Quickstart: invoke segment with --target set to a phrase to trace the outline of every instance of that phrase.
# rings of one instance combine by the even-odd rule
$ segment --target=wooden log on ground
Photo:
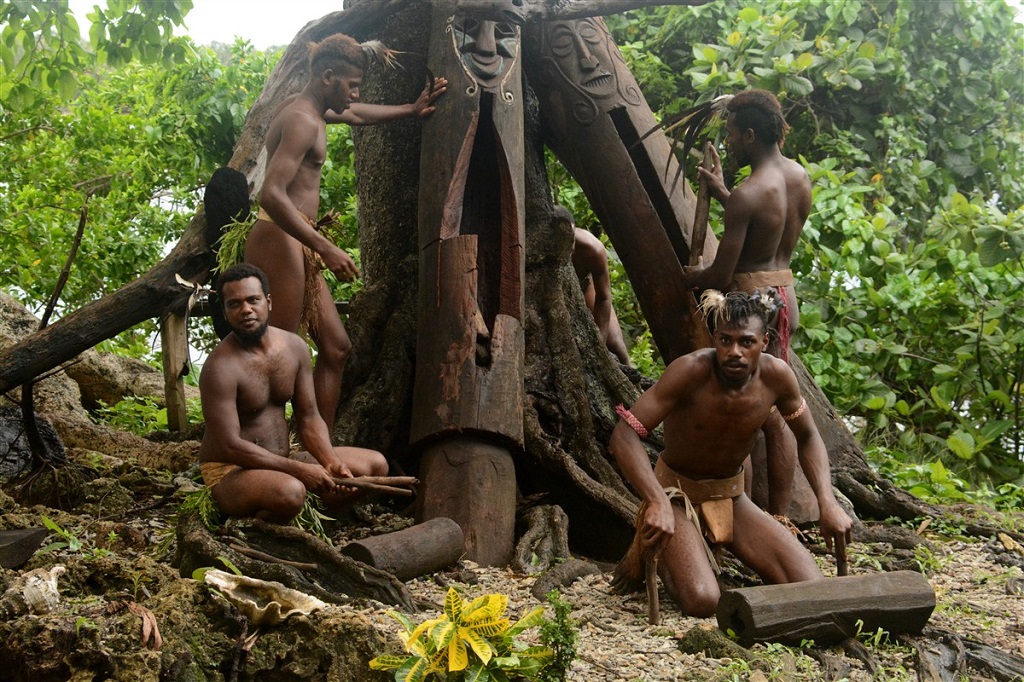
[[[531,594],[539,601],[544,601],[548,593],[555,589],[569,586],[578,579],[587,575],[598,574],[602,572],[600,567],[591,562],[575,558],[571,558],[555,566],[537,578],[531,590]]]
[[[716,614],[720,630],[733,630],[745,647],[757,642],[772,641],[798,646],[802,640],[811,640],[820,645],[834,645],[862,631],[870,633],[880,628],[892,634],[919,634],[927,623],[935,605],[934,591],[924,576],[911,570],[888,573],[832,578],[815,581],[728,590],[722,594]]]
[[[7,569],[17,569],[24,565],[33,555],[49,532],[46,528],[30,528],[0,531],[0,566]]]
[[[363,563],[395,575],[400,580],[405,581],[446,568],[456,563],[463,554],[464,537],[461,527],[452,518],[438,517],[402,530],[348,543],[341,549],[341,553]]]

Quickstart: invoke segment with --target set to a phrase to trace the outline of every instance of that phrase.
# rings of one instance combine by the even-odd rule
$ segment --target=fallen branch
[[[364,476],[362,477],[351,477],[345,478],[337,477],[333,479],[338,485],[365,490],[375,491],[400,496],[412,497],[414,493],[411,489],[397,487],[388,483],[395,483],[401,485],[412,485],[419,482],[416,478],[408,477],[378,477]]]
[[[234,543],[230,543],[228,547],[239,553],[254,559],[271,563],[276,563],[297,568],[301,570],[306,570],[315,571],[319,568],[318,564],[312,563],[297,562],[276,557],[272,555]]]

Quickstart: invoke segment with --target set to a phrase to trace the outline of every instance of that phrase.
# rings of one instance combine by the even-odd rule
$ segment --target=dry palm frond
[[[382,42],[378,40],[370,40],[359,44],[368,59],[375,60],[390,68],[394,68],[399,65],[397,56],[404,53],[389,48]]]
[[[662,130],[671,137],[673,148],[682,147],[682,153],[679,158],[679,166],[670,186],[674,188],[685,168],[686,160],[698,137],[710,122],[716,118],[721,117],[728,103],[732,99],[732,95],[721,95],[715,99],[693,106],[668,117],[660,124],[643,133],[633,146],[639,143],[657,131]],[[666,178],[668,173],[668,165],[666,165],[665,172]]]

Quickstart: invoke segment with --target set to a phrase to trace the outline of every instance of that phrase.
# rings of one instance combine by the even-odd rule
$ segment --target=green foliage
[[[323,521],[331,521],[336,519],[323,513],[325,506],[320,497],[313,493],[307,491],[303,505],[298,515],[292,520],[291,525],[313,534],[328,544],[332,544],[323,526]]]
[[[770,0],[756,4],[712,3],[699,7],[659,8],[642,13],[640,20],[609,20],[631,63],[647,64],[636,71],[647,100],[664,112],[752,86],[777,92],[792,128],[784,150],[806,166],[814,187],[814,206],[794,259],[803,319],[794,345],[818,384],[857,430],[859,437],[891,476],[903,467],[919,493],[961,500],[967,489],[1022,482],[1024,474],[1024,323],[1024,133],[1018,123],[1024,115],[1024,29],[1006,3],[965,0],[925,3],[902,0]],[[643,47],[658,59],[637,57]]]
[[[550,664],[543,669],[537,677],[542,682],[563,682],[567,679],[570,668],[577,655],[577,651],[580,638],[579,624],[571,615],[572,608],[570,603],[561,597],[558,590],[553,590],[547,594],[547,601],[553,612],[553,617],[544,621],[540,628],[540,638],[542,643],[553,651],[553,656]]]
[[[110,0],[103,9],[98,6],[88,16],[90,45],[82,45],[80,28],[66,0],[14,0],[0,4],[0,61],[4,77],[0,79],[0,100],[5,108],[18,110],[31,108],[53,93],[69,101],[83,85],[80,78],[83,72],[104,63],[115,67],[136,60],[169,68],[186,54],[187,44],[173,37],[173,27],[183,25],[184,17],[192,8],[192,0],[163,0],[156,2],[145,0]]]
[[[224,523],[224,517],[216,503],[209,487],[203,486],[198,490],[187,493],[178,508],[177,513],[179,517],[196,516],[207,530],[214,531]]]
[[[272,65],[270,58],[239,42],[227,64],[220,63],[207,48],[191,48],[171,65],[134,63],[77,72],[76,77],[91,96],[67,101],[54,92],[40,90],[33,106],[12,110],[0,107],[0,156],[5,159],[5,179],[0,188],[0,212],[4,217],[0,248],[5,256],[0,267],[0,285],[31,309],[39,310],[52,291],[71,244],[82,208],[88,208],[85,235],[57,312],[63,314],[115,290],[150,269],[183,232],[200,199],[199,192],[215,169],[227,161],[249,105],[254,101]],[[155,325],[148,323],[106,345],[138,357],[149,355]]]
[[[40,551],[41,553],[60,552],[71,554],[81,553],[85,559],[94,559],[103,557],[112,554],[109,550],[97,547],[91,547],[75,533],[68,529],[63,528],[47,516],[41,515],[41,520],[46,528],[59,538],[43,547]]]
[[[544,619],[542,606],[536,607],[514,624],[504,615],[508,604],[508,596],[499,594],[483,595],[466,604],[455,588],[449,588],[445,601],[444,613],[440,617],[427,620],[415,627],[405,615],[395,611],[388,612],[403,626],[400,635],[409,656],[382,655],[369,662],[372,670],[394,670],[394,680],[402,682],[415,682],[434,678],[442,680],[484,682],[491,679],[500,682],[511,678],[537,680],[544,667],[550,663],[555,653],[545,646],[530,646],[518,640],[517,636],[525,630],[540,625]]]
[[[93,415],[95,419],[119,430],[131,432],[144,437],[156,431],[167,429],[167,409],[159,405],[154,397],[148,396],[128,396],[113,405],[108,405],[101,400]],[[186,402],[186,416],[189,424],[197,424],[202,422],[201,402],[199,398],[189,398]]]

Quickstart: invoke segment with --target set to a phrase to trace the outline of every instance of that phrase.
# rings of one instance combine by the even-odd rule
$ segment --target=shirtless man
[[[739,167],[750,165],[751,175],[731,192],[726,188],[719,155],[713,145],[709,144],[713,159],[712,169],[698,168],[699,174],[707,180],[709,192],[725,207],[723,235],[714,262],[705,268],[687,269],[686,282],[694,288],[752,292],[774,290],[786,304],[774,326],[768,352],[788,362],[788,339],[798,325],[799,313],[790,266],[791,258],[811,208],[811,183],[801,164],[783,156],[780,148],[788,128],[776,97],[764,90],[748,90],[735,95],[727,105],[726,144],[730,156]],[[766,446],[774,452],[768,456],[769,500],[768,508],[773,514],[786,515],[789,509],[796,463],[795,446],[792,436],[775,414],[765,425]]]
[[[610,278],[606,250],[600,239],[587,230],[576,227],[571,213],[564,207],[559,205],[554,210],[556,216],[565,220],[574,228],[574,242],[571,260],[581,286],[586,304],[592,314],[602,341],[610,352],[623,364],[630,365],[630,360],[623,336],[612,302]]]
[[[319,413],[332,432],[344,368],[352,345],[337,313],[331,293],[319,270],[324,265],[341,280],[350,281],[360,275],[351,257],[316,230],[315,223],[319,212],[321,171],[326,158],[326,124],[343,122],[352,125],[368,125],[409,117],[426,117],[435,110],[431,103],[446,90],[447,81],[439,77],[426,87],[413,103],[402,105],[375,105],[358,102],[359,90],[367,63],[367,49],[347,36],[336,34],[311,47],[309,57],[310,77],[303,91],[285,100],[275,113],[266,137],[267,169],[261,194],[259,217],[246,242],[244,260],[263,269],[271,283],[278,303],[270,317],[270,325],[296,333],[304,320],[318,353],[313,379]]]
[[[767,314],[760,297],[739,292],[727,294],[714,318],[713,348],[697,350],[672,362],[657,383],[639,398],[630,411],[618,407],[622,419],[613,431],[610,448],[624,474],[643,499],[633,546],[617,570],[616,585],[634,583],[643,576],[643,552],[660,552],[659,573],[670,595],[688,616],[706,617],[714,613],[721,594],[707,543],[723,545],[770,584],[822,579],[822,575],[808,551],[777,521],[754,505],[743,491],[742,464],[753,446],[757,433],[773,409],[782,414],[797,437],[800,463],[818,499],[822,535],[828,548],[834,544],[843,558],[853,522],[839,506],[832,491],[826,451],[788,363],[764,353],[768,345]],[[653,471],[640,438],[663,421],[665,449]]]
[[[240,263],[221,273],[218,283],[218,295],[231,331],[210,354],[201,372],[200,387],[206,431],[198,453],[203,477],[221,511],[228,516],[253,517],[276,523],[287,523],[300,512],[308,490],[321,496],[329,509],[338,509],[354,501],[356,494],[352,489],[337,485],[333,478],[388,474],[386,459],[377,451],[352,447],[332,447],[326,426],[316,407],[309,349],[302,337],[267,325],[272,306],[267,278],[257,267]],[[291,401],[300,440],[307,451],[289,457],[289,427],[285,417],[285,403]]]

